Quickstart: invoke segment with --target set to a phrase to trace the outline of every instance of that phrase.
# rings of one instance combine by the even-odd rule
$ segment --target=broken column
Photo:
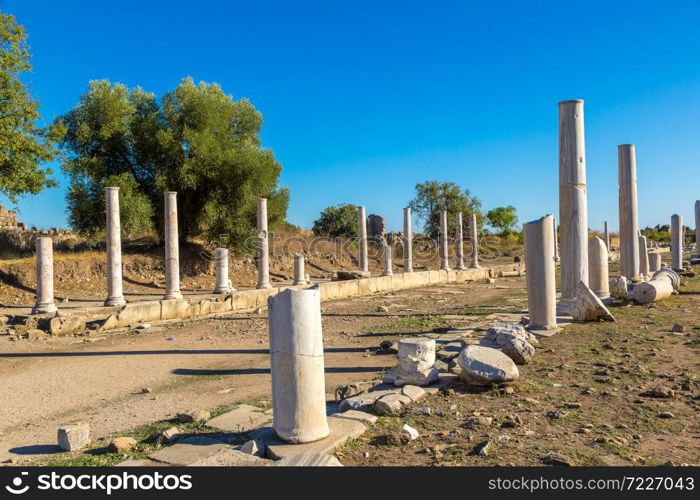
[[[456,263],[455,270],[462,270],[465,268],[464,264],[463,241],[463,228],[462,213],[458,212],[456,215],[455,240],[455,251]]]
[[[589,259],[589,287],[596,296],[602,299],[610,297],[609,284],[608,255],[608,251],[604,241],[600,238],[595,236],[589,239],[589,245],[588,249]]]
[[[43,236],[36,239],[36,275],[37,279],[36,302],[32,310],[32,314],[44,314],[56,312],[57,308],[54,301],[53,264],[53,243],[50,237]]]
[[[448,236],[447,211],[440,211],[439,234],[439,243],[440,269],[443,270],[450,270],[449,264],[448,253]]]
[[[601,300],[583,281],[580,281],[577,290],[577,296],[570,304],[568,311],[572,318],[576,321],[615,321],[615,319]],[[627,278],[620,277],[622,280]]]
[[[672,216],[671,231],[671,254],[672,262],[671,266],[673,270],[679,271],[683,269],[683,264],[682,260],[683,252],[683,229],[682,216],[675,214]]]
[[[178,224],[177,201],[177,193],[172,191],[164,192],[165,204],[165,283],[166,289],[164,299],[178,299],[182,298],[180,287],[179,262]]]
[[[640,276],[647,278],[650,273],[650,266],[648,250],[647,244],[647,240],[646,236],[640,234],[638,237],[639,255],[639,260],[640,264],[639,269]]]
[[[123,294],[122,283],[122,270],[121,247],[119,195],[119,187],[105,187],[106,201],[106,230],[107,274],[107,283],[108,295],[104,303],[105,306],[120,306],[126,304]]]
[[[316,286],[306,289],[288,289],[268,298],[269,316],[269,334],[271,361],[273,429],[279,438],[291,443],[305,443],[323,439],[330,434],[326,415],[326,403],[320,295],[320,289]]]
[[[608,221],[604,221],[604,240],[605,242],[606,248],[610,253],[610,241],[609,234]]]
[[[225,248],[216,248],[214,255],[216,270],[216,285],[214,291],[215,294],[227,294],[232,292],[232,289],[229,278],[229,251]]]
[[[570,100],[559,103],[559,198],[561,281],[561,308],[566,310],[571,301],[576,298],[579,282],[588,283],[588,229],[584,125],[583,100]]]
[[[479,268],[480,266],[478,262],[478,234],[477,217],[476,212],[472,211],[470,219],[469,233],[471,248],[470,268]]]
[[[434,366],[436,358],[435,349],[435,340],[426,338],[407,338],[399,341],[397,350],[398,366],[383,378],[385,383],[392,383],[397,386],[410,385],[415,385],[422,386],[429,385],[438,379],[438,371]]]
[[[305,260],[304,255],[300,253],[296,253],[294,256],[294,280],[293,285],[297,286],[300,285],[306,285],[305,266]]]
[[[359,255],[358,262],[359,260],[359,268],[361,272],[368,272],[368,261],[367,238],[367,224],[365,210],[365,206],[357,206],[358,214],[358,219]]]
[[[403,211],[404,215],[404,224],[403,247],[404,272],[413,272],[412,261],[412,234],[411,211],[411,207],[405,207]]]
[[[268,229],[267,202],[267,198],[259,198],[257,202],[257,230],[258,234],[257,238],[258,244],[257,254],[258,280],[256,287],[258,289],[267,289],[272,288],[269,276],[269,238]]]
[[[618,145],[618,172],[619,194],[619,224],[620,256],[620,274],[631,280],[638,280],[640,272],[639,254],[640,256],[638,233],[639,233],[638,218],[637,183],[635,148],[633,144]]]
[[[649,269],[650,273],[654,273],[662,268],[662,264],[661,255],[657,252],[649,252],[648,256],[649,260]]]
[[[529,313],[529,328],[547,330],[556,328],[556,292],[553,229],[554,219],[551,214],[534,221],[530,222],[523,225],[525,252],[528,309]]]
[[[384,267],[382,276],[389,276],[393,275],[392,264],[392,248],[390,244],[384,243],[383,247]]]
[[[650,281],[640,283],[634,286],[633,294],[635,301],[642,304],[654,302],[671,296],[680,284],[680,278],[676,272],[669,268],[663,268],[653,275]]]

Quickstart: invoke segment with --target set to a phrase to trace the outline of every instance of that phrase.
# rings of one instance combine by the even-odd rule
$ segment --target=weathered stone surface
[[[202,436],[195,436],[184,439],[176,444],[157,451],[149,455],[150,459],[172,465],[181,466],[190,465],[199,460],[210,456],[220,451],[225,450],[236,451],[229,445],[208,437]],[[234,455],[238,454],[245,457],[251,456],[237,451]]]
[[[85,317],[77,316],[58,316],[51,319],[49,323],[49,333],[52,335],[67,335],[75,332],[84,330],[86,326],[86,321]]]
[[[403,339],[398,342],[398,366],[391,371],[383,380],[387,383],[392,383],[397,386],[402,386],[408,384],[422,386],[429,385],[437,380],[438,371],[433,367],[436,359],[435,350],[435,340],[431,339],[415,337]]]
[[[412,402],[411,398],[402,394],[389,394],[376,401],[373,410],[377,415],[385,415],[401,411],[402,407]]]
[[[631,300],[631,295],[629,292],[629,286],[631,282],[624,276],[621,276],[614,278],[609,281],[609,290],[611,297],[620,300],[625,300],[623,301]]]
[[[328,466],[341,467],[343,466],[335,456],[323,453],[306,453],[304,454],[294,455],[271,463],[270,466],[283,467],[323,467]]]
[[[247,454],[229,447],[225,447],[193,461],[186,465],[193,467],[202,466],[212,466],[235,467],[240,466],[244,467],[267,466],[272,464],[272,461],[251,454]]]
[[[178,421],[184,423],[188,423],[192,422],[197,423],[203,422],[209,420],[211,417],[210,411],[198,409],[196,410],[188,410],[182,413],[178,413],[177,417]]]
[[[457,362],[461,368],[460,379],[466,383],[473,385],[485,385],[498,384],[510,382],[518,378],[519,372],[517,367],[511,358],[500,351],[492,348],[480,346],[470,345],[465,348],[457,359]]]
[[[527,342],[521,339],[515,339],[503,346],[502,351],[513,360],[516,364],[523,365],[530,363],[535,353],[535,348]]]
[[[570,304],[569,313],[575,321],[597,321],[601,320],[608,321],[615,321],[615,319],[602,302],[590,289],[583,281],[579,282],[577,298]]]
[[[336,271],[336,279],[339,281],[360,279],[361,278],[367,278],[371,277],[371,273],[368,271],[357,271],[353,270],[349,271],[346,270]]]
[[[89,423],[78,423],[76,424],[66,425],[58,428],[57,436],[58,446],[65,451],[71,451],[81,449],[89,442]]]
[[[520,323],[506,322],[497,322],[490,327],[485,338],[492,341],[497,344],[502,346],[506,345],[512,341],[512,339],[517,338],[527,342],[533,346],[537,347],[539,344],[537,337],[528,331]]]
[[[330,416],[337,418],[343,418],[360,422],[368,424],[374,424],[378,418],[376,416],[366,412],[355,410],[347,410],[349,411],[335,413]]]
[[[440,373],[438,376],[438,381],[434,383],[429,386],[423,387],[427,394],[434,394],[447,389],[455,382],[459,380],[459,376],[454,373]]]
[[[130,450],[135,447],[137,443],[136,440],[130,437],[118,437],[111,440],[110,444],[108,446],[108,450],[113,453],[122,453]]]
[[[240,452],[261,457],[264,457],[264,443],[254,440],[250,440],[240,446],[239,450]]]
[[[336,387],[334,392],[336,401],[341,401],[348,398],[367,392],[370,388],[378,383],[378,381],[361,381],[349,384],[341,385]]]
[[[223,431],[239,433],[247,432],[261,427],[272,421],[273,417],[264,413],[260,408],[244,404],[241,404],[232,410],[207,421],[205,425],[208,427],[218,429]]]
[[[401,390],[401,394],[410,398],[411,402],[416,402],[426,397],[427,395],[426,391],[422,388],[417,386],[411,385],[404,385]]]
[[[399,393],[399,389],[393,389],[389,390],[382,390],[372,391],[348,398],[342,401],[339,406],[339,411],[344,412],[349,410],[370,411],[377,400],[387,394],[395,394]]]

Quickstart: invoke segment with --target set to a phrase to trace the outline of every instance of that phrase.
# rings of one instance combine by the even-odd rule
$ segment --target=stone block
[[[85,330],[86,326],[86,318],[81,316],[58,316],[51,319],[49,323],[49,333],[52,335],[68,335],[80,331]]]
[[[333,466],[337,467],[342,465],[335,456],[323,453],[306,453],[293,456],[272,462],[269,466],[286,467],[314,467]]]
[[[220,441],[204,436],[194,436],[185,439],[174,445],[163,448],[149,455],[148,458],[155,461],[165,463],[176,466],[186,466],[224,450],[228,449],[234,451],[231,446]],[[236,452],[247,457],[251,456]]]
[[[243,433],[262,427],[272,421],[272,416],[265,413],[259,408],[244,404],[241,404],[232,410],[217,416],[206,422],[205,426],[228,432]]]
[[[57,437],[58,445],[62,450],[69,451],[78,450],[84,448],[89,441],[89,423],[78,423],[63,426],[58,428]]]

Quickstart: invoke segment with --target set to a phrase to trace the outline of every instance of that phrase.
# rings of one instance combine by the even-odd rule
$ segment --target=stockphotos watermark
[[[104,493],[108,495],[118,491],[186,491],[192,489],[192,476],[188,474],[164,474],[160,472],[152,472],[139,474],[126,472],[104,474],[96,473],[61,473],[54,471],[36,476],[36,484],[30,484],[29,473],[22,471],[5,486],[5,490],[9,493],[19,496],[31,491],[73,491],[77,490]]]

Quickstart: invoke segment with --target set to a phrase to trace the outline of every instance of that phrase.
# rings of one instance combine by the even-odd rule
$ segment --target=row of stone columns
[[[619,228],[620,250],[620,275],[637,282],[640,278],[640,259],[641,251],[639,243],[637,184],[635,148],[633,144],[618,145],[618,170],[619,192]]]

